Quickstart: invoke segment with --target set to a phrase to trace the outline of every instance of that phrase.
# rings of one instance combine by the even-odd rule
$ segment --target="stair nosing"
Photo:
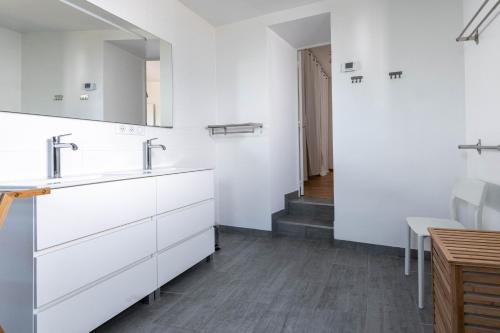
[[[299,199],[295,199],[293,200],[289,200],[288,203],[291,204],[289,203],[304,205],[313,205],[330,207],[334,207],[334,203],[319,202],[305,201],[300,201]]]
[[[280,218],[275,222],[279,223],[293,225],[307,227],[320,229],[333,230],[333,220],[331,226],[327,226],[314,224],[309,224],[305,222],[301,222],[290,220]]]

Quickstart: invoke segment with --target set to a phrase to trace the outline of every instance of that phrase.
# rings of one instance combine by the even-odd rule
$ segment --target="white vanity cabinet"
[[[41,196],[36,199],[36,249],[39,251],[56,245],[65,243],[136,221],[154,216],[156,212],[156,177],[109,182],[56,189],[48,196]]]
[[[0,324],[6,332],[68,333],[75,332],[87,332],[99,326],[131,305],[150,294],[172,279],[214,252],[214,175],[212,169],[145,175],[123,179],[105,179],[91,183],[67,186],[63,184],[53,187],[51,195],[16,201],[12,207],[4,227],[0,232]]]

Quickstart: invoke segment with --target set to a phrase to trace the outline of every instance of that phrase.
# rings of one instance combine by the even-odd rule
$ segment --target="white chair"
[[[444,219],[420,217],[407,217],[407,225],[405,255],[405,275],[410,275],[410,252],[412,231],[416,233],[418,242],[418,305],[420,309],[424,308],[424,239],[429,236],[428,228],[442,228],[465,229],[464,225],[457,221],[458,198],[474,207],[474,228],[477,229],[481,227],[482,212],[486,190],[486,184],[478,180],[461,180],[455,184],[450,202],[450,211],[451,219]]]

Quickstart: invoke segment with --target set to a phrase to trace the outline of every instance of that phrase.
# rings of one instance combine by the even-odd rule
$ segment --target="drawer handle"
[[[10,192],[3,193],[0,197],[0,229],[3,225],[4,221],[7,216],[9,210],[14,200],[17,199],[29,198],[42,195],[46,195],[51,193],[51,188],[42,188],[40,189],[33,189],[25,190]],[[2,333],[1,325],[0,327],[0,333]]]

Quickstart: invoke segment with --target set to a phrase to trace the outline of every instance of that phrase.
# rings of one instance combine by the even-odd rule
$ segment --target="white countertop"
[[[98,174],[91,174],[75,176],[70,176],[54,179],[41,179],[14,181],[0,181],[0,190],[8,190],[34,188],[49,188],[53,189],[85,185],[124,180],[159,176],[208,170],[213,168],[182,168],[168,167],[166,168],[162,168],[154,169],[150,171],[138,170],[121,171]]]

